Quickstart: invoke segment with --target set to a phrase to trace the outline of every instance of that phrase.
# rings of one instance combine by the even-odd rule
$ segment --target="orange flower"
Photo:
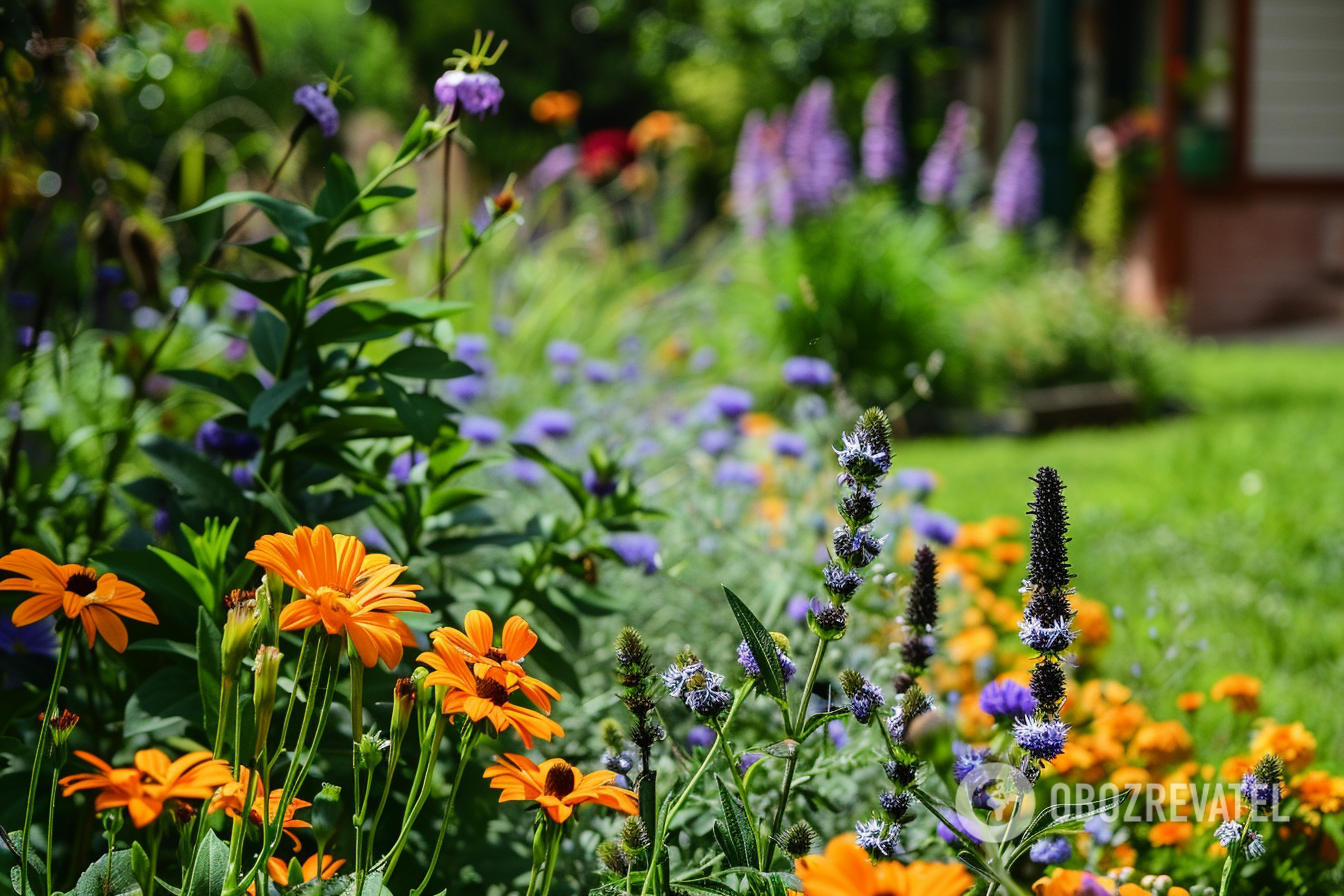
[[[442,709],[445,715],[466,714],[473,723],[487,718],[498,734],[511,727],[516,730],[527,748],[533,747],[533,735],[549,741],[554,736],[564,736],[563,729],[555,722],[538,712],[510,703],[509,696],[521,688],[517,683],[510,685],[488,672],[483,678],[475,675],[455,649],[448,646],[444,650],[423,654],[419,659],[436,669],[425,678],[426,685],[448,685]]]
[[[1111,637],[1110,615],[1105,605],[1098,601],[1078,597],[1074,602],[1076,611],[1075,623],[1079,630],[1081,642],[1086,646],[1099,647],[1109,642]]]
[[[1251,756],[1257,760],[1268,754],[1273,753],[1283,759],[1285,767],[1291,772],[1298,772],[1310,765],[1315,756],[1317,740],[1300,721],[1285,725],[1274,724],[1272,721],[1261,728],[1252,739],[1251,748]]]
[[[493,623],[488,615],[478,610],[471,610],[466,614],[463,631],[450,627],[439,628],[431,636],[436,651],[422,653],[417,660],[436,670],[445,671],[446,667],[439,655],[454,648],[468,662],[473,664],[476,677],[492,676],[509,688],[516,687],[545,712],[550,712],[550,698],[560,699],[560,695],[554,688],[526,674],[521,663],[538,641],[538,637],[522,617],[514,615],[504,625],[500,647],[494,646]]]
[[[1056,868],[1050,876],[1038,879],[1033,885],[1032,891],[1035,896],[1088,896],[1100,892],[1111,894],[1116,893],[1116,885],[1112,879],[1098,876],[1082,871]]]
[[[1194,828],[1192,823],[1184,821],[1163,821],[1153,825],[1149,832],[1149,841],[1154,847],[1171,846],[1179,848],[1184,846],[1193,838]]]
[[[1292,780],[1291,785],[1292,792],[1307,809],[1327,814],[1339,813],[1344,806],[1344,778],[1331,776],[1328,772],[1321,770],[1312,770]]]
[[[1097,715],[1093,727],[1098,736],[1124,743],[1135,737],[1147,719],[1147,712],[1143,707],[1135,703],[1123,703],[1105,710]]]
[[[991,627],[980,625],[963,630],[947,641],[947,656],[955,663],[969,663],[991,654],[997,645],[998,637]]]
[[[237,780],[231,780],[219,788],[211,798],[208,814],[223,810],[230,818],[242,818],[244,806],[248,806],[247,816],[249,821],[258,826],[263,826],[263,811],[272,822],[278,812],[283,793],[282,789],[272,790],[268,799],[263,799],[260,793],[261,782],[249,769],[241,766]],[[294,818],[295,811],[311,806],[310,802],[297,798],[292,798],[285,811],[281,826],[293,842],[296,852],[302,845],[291,829],[310,828],[309,822]]]
[[[1248,756],[1242,755],[1236,755],[1225,760],[1219,771],[1220,778],[1226,781],[1235,782],[1240,782],[1246,774],[1253,770],[1255,761]]]
[[[678,113],[661,110],[656,110],[641,118],[631,129],[630,136],[631,142],[639,153],[651,147],[666,149],[685,131],[683,119]]]
[[[407,567],[394,565],[385,554],[367,554],[365,546],[353,536],[333,535],[326,526],[298,528],[293,535],[279,534],[263,536],[246,557],[281,578],[305,596],[284,607],[279,616],[279,628],[287,630],[303,629],[321,622],[329,635],[347,634],[365,667],[373,667],[381,657],[390,669],[399,664],[404,646],[415,646],[415,639],[408,626],[393,614],[403,612],[428,612],[427,606],[411,598],[422,586],[393,583]]]
[[[547,91],[535,99],[530,106],[530,114],[535,121],[544,125],[567,126],[576,120],[582,104],[580,95],[571,89],[563,91]]]
[[[74,754],[96,768],[98,772],[69,775],[60,780],[65,797],[81,790],[96,789],[101,791],[95,801],[95,808],[100,811],[111,808],[126,807],[135,825],[141,829],[156,819],[170,800],[209,799],[217,787],[231,781],[231,776],[226,761],[212,759],[209,751],[199,751],[186,754],[175,761],[170,761],[166,755],[156,748],[136,752],[133,767],[117,769],[95,756],[81,750]]]
[[[1127,766],[1118,769],[1110,775],[1110,782],[1120,789],[1130,789],[1141,788],[1151,782],[1151,777],[1146,769],[1133,766]]]
[[[1131,748],[1149,765],[1167,765],[1182,761],[1190,756],[1193,748],[1193,741],[1183,724],[1178,721],[1153,722],[1143,726],[1135,735]]]
[[[1259,679],[1245,673],[1234,673],[1216,682],[1209,693],[1214,701],[1230,700],[1234,711],[1241,713],[1256,713],[1259,709],[1259,701],[1262,685]]]
[[[75,564],[58,565],[35,551],[20,548],[0,559],[0,569],[20,574],[0,582],[0,591],[28,591],[34,595],[20,604],[13,613],[12,621],[15,626],[29,625],[59,610],[69,619],[79,619],[85,630],[89,648],[93,647],[98,633],[116,652],[125,652],[129,636],[119,616],[157,625],[157,615],[144,603],[144,590],[120,580],[110,572],[99,577],[95,570]]]
[[[627,814],[634,814],[638,807],[634,793],[611,784],[616,773],[603,769],[586,775],[560,758],[548,759],[539,766],[524,756],[506,753],[498,764],[486,769],[483,776],[491,781],[490,787],[501,791],[500,802],[524,800],[536,801],[557,824],[565,822],[577,806],[584,803],[597,803]]]
[[[277,885],[284,887],[289,885],[289,864],[282,859],[275,857],[270,857],[267,863],[267,870],[270,877]],[[332,878],[335,873],[344,863],[344,859],[335,859],[327,854],[323,859],[321,878],[325,880]],[[317,863],[319,857],[315,854],[302,862],[301,866],[304,883],[317,879]]]
[[[1202,692],[1185,692],[1178,696],[1176,702],[1179,709],[1188,713],[1192,713],[1204,706],[1205,698]]]
[[[829,842],[823,855],[804,856],[795,863],[795,873],[802,882],[805,896],[961,896],[974,885],[974,879],[961,865],[930,862],[915,862],[908,865],[895,861],[873,864],[864,850],[857,846],[855,835],[851,833],[838,836]]]

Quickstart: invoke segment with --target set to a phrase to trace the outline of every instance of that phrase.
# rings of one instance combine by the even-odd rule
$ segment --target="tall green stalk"
[[[42,764],[49,737],[50,723],[54,716],[58,696],[76,626],[74,620],[67,620],[65,629],[61,636],[56,668],[43,717],[39,727],[39,734],[29,784],[22,834],[22,854],[20,858],[20,893],[27,893],[27,883],[32,821],[35,809],[36,792]]]

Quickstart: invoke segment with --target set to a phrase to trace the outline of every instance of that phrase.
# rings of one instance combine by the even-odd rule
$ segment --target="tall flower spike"
[[[904,172],[905,162],[897,103],[898,93],[898,83],[890,76],[884,76],[876,81],[870,91],[863,107],[864,129],[861,144],[862,170],[868,180],[877,183],[888,181]]]

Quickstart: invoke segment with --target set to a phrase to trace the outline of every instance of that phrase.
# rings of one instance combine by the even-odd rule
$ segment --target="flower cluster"
[[[662,675],[662,679],[670,695],[681,700],[686,707],[698,715],[708,719],[715,719],[729,708],[733,699],[732,694],[722,687],[725,676],[709,670],[692,652],[683,651]]]
[[[615,650],[617,680],[622,689],[621,700],[634,719],[628,735],[640,753],[640,776],[648,774],[650,767],[650,752],[653,745],[666,737],[666,730],[652,719],[657,707],[658,698],[652,658],[644,640],[637,630],[626,626],[619,634]]]

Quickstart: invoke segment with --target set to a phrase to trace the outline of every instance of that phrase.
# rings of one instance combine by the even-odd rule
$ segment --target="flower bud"
[[[242,600],[233,606],[228,612],[224,626],[221,650],[222,670],[224,678],[236,682],[241,662],[250,649],[252,636],[258,620],[255,600]]]
[[[68,753],[67,745],[74,728],[80,717],[66,709],[55,715],[49,720],[45,719],[45,714],[39,714],[39,722],[45,721],[51,730],[50,755],[54,757],[58,768],[63,766]]]
[[[278,676],[283,654],[274,646],[263,646],[257,653],[254,668],[254,692],[253,697],[257,737],[257,749],[260,754],[265,745],[273,713],[276,696]]]
[[[358,747],[360,770],[367,771],[374,769],[381,762],[384,750],[389,746],[389,742],[381,736],[380,732],[376,732],[363,734]]]
[[[338,785],[323,784],[319,793],[313,800],[310,813],[312,830],[317,841],[319,853],[325,852],[325,847],[335,833],[341,820],[341,789]]]
[[[398,678],[394,687],[393,704],[390,733],[394,743],[399,745],[411,721],[417,697],[417,683],[411,678]]]
[[[114,808],[102,813],[101,819],[104,831],[107,836],[114,839],[123,826],[124,818],[123,812],[121,808]]]
[[[278,638],[276,604],[283,591],[272,591],[270,583],[272,576],[268,575],[263,580],[260,586],[255,591],[258,621],[258,634],[261,644],[275,644]]]

